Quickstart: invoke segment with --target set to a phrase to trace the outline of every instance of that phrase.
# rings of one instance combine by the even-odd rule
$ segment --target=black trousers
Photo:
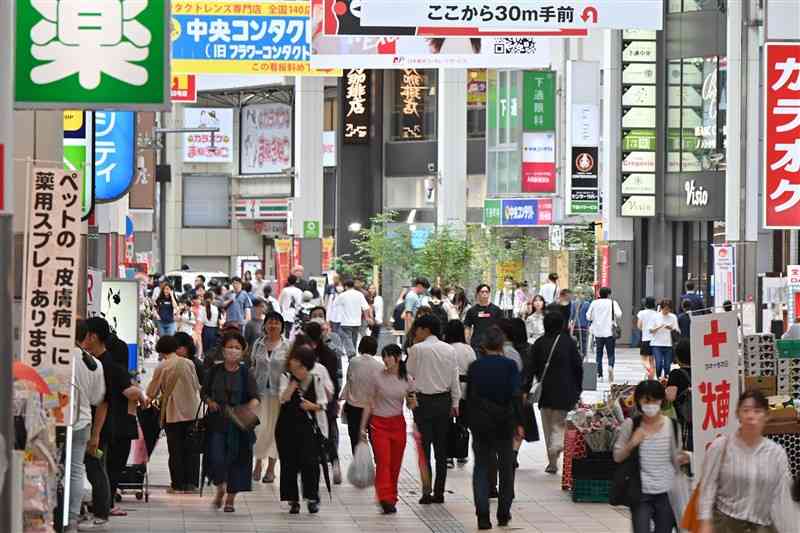
[[[490,469],[494,463],[495,475],[499,474],[499,497],[497,515],[501,518],[509,516],[511,504],[514,498],[514,464],[513,443],[511,438],[499,440],[486,435],[473,434],[473,450],[474,456],[473,479],[473,489],[476,513],[480,517],[488,517],[490,512],[489,501]]]
[[[110,484],[111,504],[112,509],[115,506],[114,497],[117,491],[123,471],[126,467],[131,448],[131,440],[126,438],[112,440],[108,447],[106,455],[106,465]]]
[[[280,495],[281,501],[296,502],[300,501],[297,479],[299,474],[301,480],[303,496],[306,500],[319,502],[320,467],[316,445],[310,423],[306,420],[288,420],[286,425],[279,423],[276,436],[280,465]],[[289,425],[295,423],[294,427]]]
[[[326,412],[328,423],[328,445],[327,447],[328,459],[332,462],[339,459],[338,452],[339,437],[338,418],[336,415],[337,402],[330,402]]]
[[[87,477],[92,487],[92,512],[95,518],[104,520],[108,518],[111,505],[111,495],[109,478],[106,467],[106,450],[101,447],[104,453],[103,458],[99,459],[93,456],[86,454],[84,462]]]
[[[435,457],[435,481],[433,485],[433,495],[440,496],[444,495],[447,473],[447,454],[448,434],[450,423],[451,399],[450,392],[441,394],[431,395],[418,394],[418,406],[414,411],[414,420],[421,435],[427,470],[433,479],[433,472],[431,468],[431,446]],[[430,494],[432,488],[423,486],[423,494]]]
[[[169,456],[169,466],[171,482],[171,487],[176,490],[188,490],[197,487],[199,482],[199,455],[190,455],[185,452],[187,435],[193,421],[169,423],[165,426]]]
[[[364,410],[346,403],[344,407],[346,411],[346,417],[348,428],[348,432],[351,444],[351,449],[354,455],[356,446],[360,441],[360,427]]]

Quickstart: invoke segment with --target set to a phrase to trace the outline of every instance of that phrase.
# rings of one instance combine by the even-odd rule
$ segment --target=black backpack
[[[446,326],[448,322],[448,316],[447,312],[444,308],[441,302],[437,304],[430,303],[432,304],[430,306],[432,311],[432,315],[436,317],[439,321],[441,325],[442,332]]]
[[[405,310],[405,303],[401,302],[395,306],[392,316],[393,318],[393,326],[395,330],[404,331],[405,327],[404,317],[403,317]]]

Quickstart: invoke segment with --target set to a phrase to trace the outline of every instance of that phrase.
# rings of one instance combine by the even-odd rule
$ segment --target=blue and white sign
[[[552,223],[553,219],[553,204],[551,198],[523,198],[519,199],[502,199],[501,210],[501,226],[528,226],[547,225]]]
[[[121,111],[96,111],[94,115],[94,159],[95,199],[97,203],[111,202],[120,198],[126,194],[134,182],[135,170],[135,112]]]

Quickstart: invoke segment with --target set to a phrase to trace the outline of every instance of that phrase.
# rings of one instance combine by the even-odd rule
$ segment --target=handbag
[[[205,403],[203,400],[198,406],[195,417],[188,429],[186,440],[186,450],[189,455],[198,455],[204,453],[207,431],[207,425],[206,412],[202,410]]]
[[[529,393],[527,401],[531,404],[538,403],[540,400],[542,392],[542,385],[550,365],[552,357],[561,335],[559,334],[553,343],[541,378],[534,383]]]
[[[225,416],[242,431],[249,432],[253,430],[260,422],[259,418],[253,410],[246,404],[241,404],[234,406],[227,405],[224,409]],[[247,385],[247,376],[248,372],[245,367],[241,367],[240,373],[242,384],[242,394],[246,391]]]
[[[469,434],[468,430],[463,424],[459,423],[457,419],[453,419],[450,423],[448,433],[448,458],[453,458],[460,459],[468,457],[469,447]]]
[[[700,525],[700,521],[698,517],[699,511],[699,498],[701,489],[706,480],[704,474],[700,482],[695,488],[689,500],[679,525],[683,529],[694,532],[699,530]],[[723,452],[720,461],[720,465],[717,480],[718,482],[727,452],[728,444],[728,437],[725,437],[726,441],[724,445]]]
[[[616,302],[612,298],[611,303],[611,309],[612,327],[613,335],[615,339],[620,339],[622,335],[622,332],[621,328],[614,317],[614,307]]]
[[[626,506],[633,509],[640,501],[642,492],[640,470],[640,466],[639,447],[636,447],[625,461],[618,466],[613,475],[609,491],[609,503],[614,506]],[[641,417],[633,418],[633,427],[631,433],[631,437],[641,423]]]

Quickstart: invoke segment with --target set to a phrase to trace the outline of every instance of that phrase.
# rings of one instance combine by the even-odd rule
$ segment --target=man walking
[[[234,323],[240,325],[243,331],[244,326],[251,318],[252,303],[249,294],[243,290],[243,283],[240,277],[234,277],[232,281],[233,287],[233,291],[228,292],[225,296],[223,306],[226,311],[226,323]]]
[[[543,285],[540,291],[540,295],[544,298],[546,306],[554,303],[558,296],[560,291],[560,288],[558,283],[559,277],[557,273],[550,273],[548,276],[548,282]]]
[[[483,339],[485,334],[491,326],[496,325],[502,316],[502,312],[500,308],[490,302],[491,289],[487,284],[482,284],[477,287],[476,293],[477,299],[476,304],[469,308],[464,319],[465,331],[465,336],[475,351],[479,356],[483,353],[482,346]]]
[[[458,408],[461,395],[458,366],[454,347],[439,340],[440,326],[438,319],[432,315],[425,315],[414,321],[415,341],[408,351],[407,367],[408,373],[414,378],[418,405],[414,412],[414,420],[421,435],[428,475],[419,504],[443,503],[447,472],[447,450],[449,423],[451,418],[458,416]],[[433,486],[433,496],[431,496],[431,445],[435,456],[435,482]]]
[[[431,285],[426,278],[420,278],[415,279],[413,288],[406,295],[404,303],[404,311],[405,329],[406,333],[410,330],[412,322],[415,320],[418,308],[428,303],[426,294]]]
[[[296,265],[292,271],[292,275],[294,275],[297,281],[295,285],[301,292],[308,291],[312,294],[312,300],[317,300],[320,298],[318,289],[316,283],[310,280],[304,279],[304,267],[301,265]]]
[[[598,378],[603,378],[603,352],[605,348],[608,358],[608,374],[610,383],[614,381],[615,350],[615,340],[614,327],[622,317],[622,311],[618,303],[611,298],[611,288],[604,287],[599,290],[599,298],[591,303],[587,312],[587,318],[591,323],[590,330],[596,341],[596,357]]]
[[[344,291],[337,298],[334,303],[340,322],[341,329],[351,342],[353,346],[358,346],[359,334],[363,319],[370,320],[370,307],[362,292],[358,291],[355,287],[355,282],[351,279],[344,280]]]

